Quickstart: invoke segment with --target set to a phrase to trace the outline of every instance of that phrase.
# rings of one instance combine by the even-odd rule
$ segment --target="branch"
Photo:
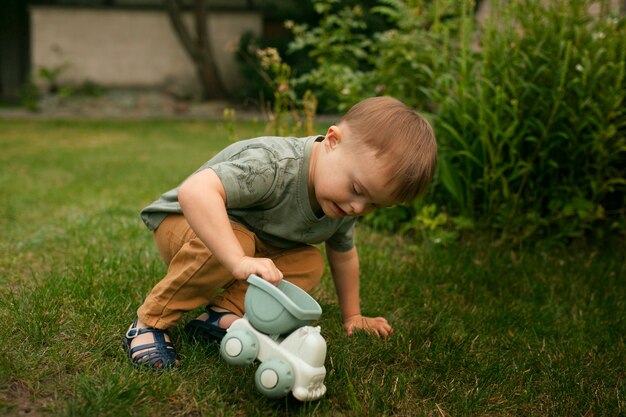
[[[183,45],[193,60],[197,62],[200,58],[200,55],[198,46],[193,40],[189,32],[182,19],[180,8],[178,4],[178,0],[164,0],[168,10],[168,14],[170,21]]]
[[[195,12],[196,36],[197,42],[199,46],[199,50],[202,51],[207,50],[204,48],[210,48],[210,45],[208,39],[207,21],[205,0],[195,0]]]

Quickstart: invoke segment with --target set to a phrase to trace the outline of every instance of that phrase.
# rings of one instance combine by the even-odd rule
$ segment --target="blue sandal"
[[[218,312],[211,309],[210,306],[206,306],[205,311],[209,316],[206,321],[199,320],[195,319],[189,322],[185,327],[185,331],[191,338],[199,338],[208,342],[220,342],[226,333],[226,329],[220,327],[219,323],[222,317],[233,313],[228,311],[222,312]]]
[[[154,328],[144,328],[140,329],[136,328],[138,319],[136,319],[126,333],[124,344],[129,360],[134,367],[150,367],[157,370],[161,370],[176,366],[178,356],[172,343],[165,340],[165,335],[168,331]],[[152,333],[154,339],[153,343],[144,344],[131,348],[131,341],[140,334]],[[138,352],[137,356],[132,356]]]

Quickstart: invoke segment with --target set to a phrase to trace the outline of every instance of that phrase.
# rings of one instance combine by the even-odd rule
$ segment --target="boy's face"
[[[359,143],[357,139],[350,136],[350,131],[347,125],[330,126],[324,141],[317,143],[312,160],[309,175],[309,190],[314,211],[318,212],[322,211],[327,216],[333,219],[345,216],[362,216],[375,209],[395,204],[388,186],[388,162],[375,156],[375,151]]]

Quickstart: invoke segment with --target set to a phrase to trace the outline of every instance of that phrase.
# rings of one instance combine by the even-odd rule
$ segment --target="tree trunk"
[[[169,17],[173,27],[185,49],[195,65],[197,75],[202,87],[202,99],[222,99],[226,98],[226,93],[218,72],[208,35],[206,7],[206,0],[194,0],[194,4],[195,40],[191,35],[189,30],[183,21],[181,8],[179,4],[179,0],[165,0]]]

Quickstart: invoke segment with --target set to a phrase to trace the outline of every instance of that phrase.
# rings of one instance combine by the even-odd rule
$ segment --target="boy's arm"
[[[216,173],[211,169],[205,169],[192,175],[181,186],[178,193],[179,202],[186,219],[196,234],[220,263],[237,279],[245,279],[253,273],[272,283],[277,284],[282,278],[282,274],[270,259],[246,256],[232,229],[226,210],[226,195],[223,185]]]
[[[393,329],[383,317],[370,318],[361,315],[360,307],[359,286],[359,261],[356,246],[346,252],[338,252],[326,245],[326,251],[334,282],[339,302],[344,327],[350,336],[355,330],[361,329],[377,335],[385,337],[392,333]]]

